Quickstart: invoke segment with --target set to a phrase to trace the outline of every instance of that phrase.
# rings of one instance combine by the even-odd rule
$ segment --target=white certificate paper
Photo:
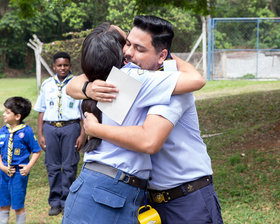
[[[110,118],[116,122],[121,125],[139,92],[141,88],[142,84],[141,82],[135,79],[119,69],[115,67],[113,67],[106,81],[107,82],[113,84],[118,88],[119,92],[117,96],[113,101],[114,102],[99,102],[97,103],[97,107],[105,114]]]

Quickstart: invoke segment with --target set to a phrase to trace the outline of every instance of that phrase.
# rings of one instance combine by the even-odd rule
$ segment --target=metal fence
[[[280,18],[213,18],[208,20],[208,69],[207,74],[209,80],[226,79],[255,78],[256,79],[280,79]]]

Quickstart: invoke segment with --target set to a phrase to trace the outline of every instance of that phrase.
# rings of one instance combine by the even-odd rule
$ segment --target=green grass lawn
[[[225,97],[202,100],[197,102],[197,107],[199,115],[202,134],[208,134],[223,133],[214,137],[203,139],[208,147],[208,151],[212,159],[212,164],[214,172],[215,187],[221,202],[223,211],[223,216],[225,223],[250,223],[254,224],[273,223],[280,223],[280,183],[279,179],[280,175],[280,143],[279,139],[280,133],[280,117],[279,113],[280,109],[280,90],[272,90],[274,91],[257,92]]]
[[[247,224],[280,223],[280,140],[280,81],[251,81],[242,80],[238,81],[209,81],[203,89],[195,93],[198,100],[197,107],[202,135],[219,134],[212,137],[205,137],[204,140],[207,145],[214,172],[214,184],[221,203],[224,223],[229,224]],[[37,224],[42,223],[56,224],[61,222],[62,216],[52,217],[47,216],[49,207],[47,201],[49,190],[46,170],[44,164],[44,153],[43,153],[31,172],[28,186],[26,199],[27,223]],[[34,106],[37,96],[35,78],[27,79],[0,79],[0,112],[3,112],[3,103],[7,97],[18,95],[29,98]],[[32,128],[37,134],[37,113],[32,111],[31,115],[25,120]],[[11,223],[15,223],[14,211],[13,213]],[[3,127],[3,120],[1,115],[0,123]]]

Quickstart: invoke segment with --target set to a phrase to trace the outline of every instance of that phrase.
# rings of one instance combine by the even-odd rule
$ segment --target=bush
[[[81,67],[80,64],[80,58],[81,58],[80,54],[84,37],[85,37],[92,31],[90,30],[86,30],[88,31],[84,31],[77,33],[72,32],[70,33],[64,34],[64,36],[69,38],[69,37],[74,39],[56,41],[49,43],[44,44],[42,48],[42,56],[50,67],[52,68],[53,61],[52,60],[53,55],[59,51],[63,51],[68,53],[71,57],[71,63],[72,65],[71,70],[73,74],[74,75],[78,75],[82,73]]]

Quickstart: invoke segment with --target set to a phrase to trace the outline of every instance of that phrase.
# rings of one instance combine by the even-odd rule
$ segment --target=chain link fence
[[[242,78],[257,79],[280,79],[280,18],[213,18],[208,20],[208,79],[214,80],[221,79],[238,79]]]

